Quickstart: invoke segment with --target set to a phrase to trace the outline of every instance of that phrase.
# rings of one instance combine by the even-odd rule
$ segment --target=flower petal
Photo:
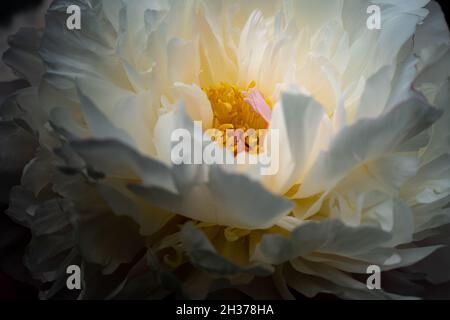
[[[321,153],[306,177],[300,191],[300,197],[309,197],[333,187],[355,167],[392,151],[403,142],[417,135],[437,120],[440,115],[438,111],[430,107],[418,99],[411,99],[401,104],[389,112],[376,119],[368,119],[362,120],[342,130],[331,143],[329,150]]]

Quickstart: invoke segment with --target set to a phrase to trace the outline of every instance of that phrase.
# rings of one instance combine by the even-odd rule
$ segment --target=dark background
[[[0,300],[9,299],[36,299],[37,295],[36,291],[28,285],[16,282],[4,274],[0,272]],[[0,6],[0,28],[5,28],[10,24],[12,19],[15,15],[37,7],[44,1],[42,0],[3,0]],[[437,0],[441,5],[446,15],[447,21],[450,24],[449,0]],[[5,208],[0,208],[1,213]]]
[[[38,7],[42,2],[42,0],[3,0],[8,3],[0,4],[0,27],[4,27],[9,25],[13,16],[18,13],[31,9]]]

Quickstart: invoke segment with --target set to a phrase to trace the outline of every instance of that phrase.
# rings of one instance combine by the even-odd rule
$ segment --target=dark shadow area
[[[8,0],[3,2],[0,6],[0,27],[4,27],[9,25],[14,15],[24,11],[32,9],[38,7],[44,0],[26,0],[12,1]]]

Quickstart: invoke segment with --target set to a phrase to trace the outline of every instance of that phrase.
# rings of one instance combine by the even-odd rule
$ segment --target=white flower
[[[365,275],[368,265],[379,265],[384,272],[415,264],[439,248],[417,242],[433,236],[435,229],[450,222],[450,172],[449,85],[450,39],[447,26],[437,3],[427,1],[361,0],[317,1],[159,0],[60,0],[51,5],[43,35],[29,28],[15,35],[6,62],[22,74],[32,85],[16,93],[0,110],[2,136],[27,137],[31,150],[37,146],[36,156],[24,168],[21,185],[12,190],[8,216],[31,229],[33,235],[26,261],[35,278],[55,284],[43,297],[51,297],[61,289],[66,264],[83,263],[86,285],[80,297],[158,297],[170,289],[198,299],[226,284],[257,298],[266,293],[291,299],[293,290],[310,297],[324,291],[345,298],[397,298],[401,296],[381,290],[369,290],[356,274]],[[261,176],[258,165],[172,165],[171,133],[180,128],[193,131],[195,121],[201,121],[204,130],[229,128],[276,129],[280,131],[279,172],[270,176]],[[65,30],[66,8],[74,3],[82,8],[82,30]],[[1,164],[31,157],[2,139]],[[368,30],[366,9],[371,3],[381,6],[382,30]],[[273,286],[273,290],[257,291],[260,284]],[[147,288],[136,286],[143,276],[147,279]]]

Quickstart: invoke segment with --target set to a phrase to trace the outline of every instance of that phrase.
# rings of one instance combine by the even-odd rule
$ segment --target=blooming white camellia
[[[0,161],[2,174],[13,176],[23,170],[20,185],[4,191],[2,199],[10,195],[8,216],[31,230],[32,238],[24,261],[35,280],[52,286],[42,287],[42,298],[58,295],[64,287],[67,265],[81,264],[84,284],[79,298],[159,298],[173,291],[191,298],[203,298],[220,289],[233,288],[255,298],[292,298],[295,291],[309,297],[328,292],[343,298],[398,298],[405,296],[383,290],[368,290],[364,277],[369,265],[378,265],[384,272],[414,265],[440,248],[423,241],[440,233],[437,228],[450,223],[450,35],[439,5],[428,0],[284,0],[56,0],[48,11],[46,30],[23,29],[13,37],[4,61],[30,83],[30,87],[14,93],[0,109]],[[195,121],[201,121],[204,129],[276,129],[280,133],[279,170],[275,175],[261,176],[259,165],[173,165],[171,133],[180,128],[193,132]],[[382,13],[382,30],[368,30],[366,8],[371,4],[379,5]],[[66,29],[67,7],[74,4],[81,7],[81,30]]]

